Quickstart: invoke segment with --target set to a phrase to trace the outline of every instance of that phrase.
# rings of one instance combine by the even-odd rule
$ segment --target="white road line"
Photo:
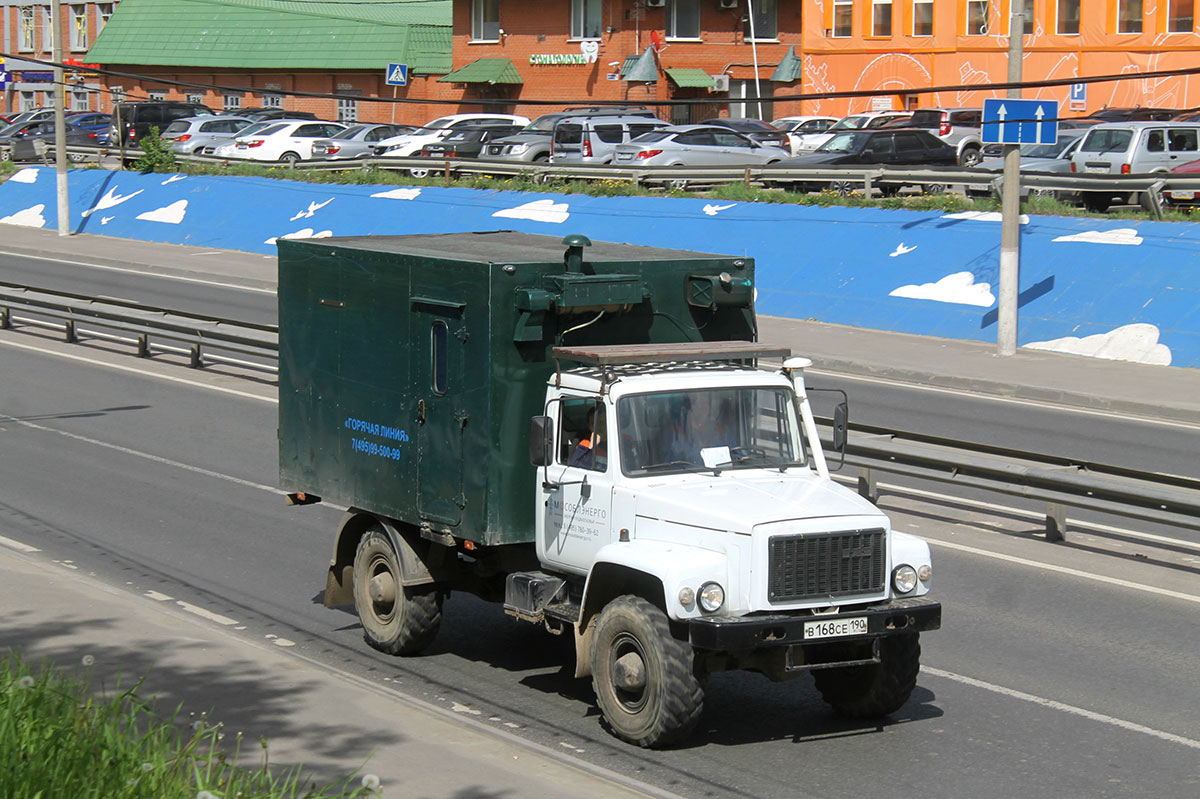
[[[925,537],[924,540],[933,545],[1038,569],[1159,595],[1200,604],[1200,596],[1170,590],[1087,572],[1080,570],[1035,561],[958,544]]]
[[[1200,741],[1163,731],[1045,698],[1000,686],[955,673],[922,665],[921,673],[940,677],[1015,699],[1036,704],[1066,713],[1130,731],[1147,735],[1195,749],[1200,749]]]
[[[221,386],[217,386],[182,378],[127,366],[107,363],[87,357],[37,347],[0,339],[0,345],[42,354],[86,363],[90,365],[166,381],[265,402],[277,404],[277,397],[264,396]]]
[[[176,604],[182,609],[197,616],[224,626],[232,626],[239,623],[235,620],[180,600],[176,600]]]
[[[180,281],[236,290],[276,295],[275,289],[251,287],[195,277],[191,277],[165,273],[144,269],[136,269],[103,265],[92,263],[20,253],[0,251],[0,255],[26,258],[68,265],[79,266],[110,271],[150,276],[163,279]],[[217,255],[222,253],[200,253],[204,255]],[[262,256],[266,259],[273,256]]]
[[[1200,424],[1147,417],[1138,415],[1086,408],[1073,405],[1018,398],[908,382],[898,379],[882,378],[810,368],[805,373],[829,377],[899,387],[928,392],[1017,405],[1057,410],[1084,415],[1096,416],[1110,419],[1115,416],[1127,420],[1167,427],[1172,427],[1190,430],[1200,430]]]
[[[0,535],[0,545],[23,553],[31,553],[40,552],[40,549]]]
[[[242,486],[262,490],[281,496],[283,492],[278,488],[245,480],[229,475],[176,461],[140,451],[73,433],[48,427],[0,413],[0,420],[94,445],[125,454],[210,477],[230,482]]]

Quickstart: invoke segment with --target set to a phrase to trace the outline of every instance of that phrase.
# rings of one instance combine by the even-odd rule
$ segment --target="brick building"
[[[0,52],[6,53],[2,67],[10,79],[4,83],[0,108],[14,112],[52,106],[53,100],[52,69],[27,59],[52,62],[51,10],[49,5],[37,5],[26,0],[0,0]],[[86,63],[87,51],[112,16],[118,3],[114,2],[60,3],[61,39],[65,62]],[[101,110],[101,81],[93,74],[83,72],[67,72],[66,98],[68,110]]]

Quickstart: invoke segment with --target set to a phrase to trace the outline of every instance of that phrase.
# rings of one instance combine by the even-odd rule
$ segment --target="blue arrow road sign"
[[[982,116],[982,140],[986,143],[1021,144],[1029,143],[1052,144],[1057,142],[1058,101],[1052,100],[984,99]]]
[[[404,64],[390,63],[386,72],[385,81],[387,85],[404,86],[408,84],[408,65]]]

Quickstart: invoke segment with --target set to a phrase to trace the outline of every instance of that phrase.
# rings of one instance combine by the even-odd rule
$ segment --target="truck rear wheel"
[[[661,610],[640,597],[626,595],[615,599],[604,608],[597,623],[592,651],[593,683],[599,706],[612,731],[623,740],[647,748],[662,747],[686,738],[697,722],[703,707],[703,690],[693,670],[694,658],[690,645],[673,637],[666,617]]]
[[[354,560],[354,599],[366,642],[375,649],[394,655],[408,655],[417,654],[431,644],[439,630],[442,613],[442,595],[432,586],[405,587],[401,584],[398,558],[387,536],[377,528],[365,534],[359,543]]]
[[[877,718],[893,713],[906,703],[916,685],[920,656],[919,634],[888,636],[880,640],[880,664],[817,670],[812,672],[816,686],[827,703],[841,714],[856,718]]]

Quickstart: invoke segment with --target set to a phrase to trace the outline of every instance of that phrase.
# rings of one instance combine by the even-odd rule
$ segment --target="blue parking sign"
[[[1052,100],[1006,99],[985,99],[983,105],[981,139],[986,143],[1021,144],[1031,143],[1042,144],[1053,144],[1057,142],[1058,101]]]
[[[387,85],[400,86],[405,86],[408,82],[408,64],[389,63],[385,76],[385,81]]]

